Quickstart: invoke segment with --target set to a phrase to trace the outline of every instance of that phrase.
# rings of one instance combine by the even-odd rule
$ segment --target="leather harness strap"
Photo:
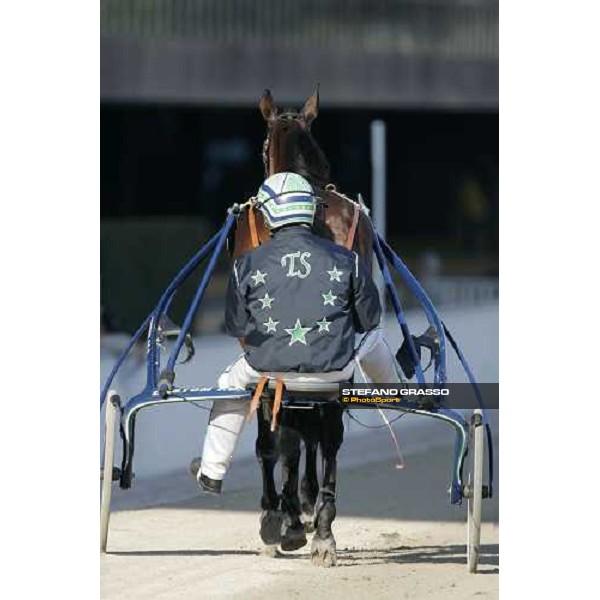
[[[348,250],[352,250],[354,244],[354,240],[359,220],[360,214],[360,210],[353,202],[353,218],[351,226],[349,230],[348,235],[345,246]]]
[[[256,411],[259,405],[265,385],[268,380],[268,376],[262,375],[259,379],[252,399],[249,408],[247,417],[247,421],[250,422],[252,418],[252,416]]]
[[[257,410],[261,400],[264,388],[270,378],[265,375],[261,375],[259,379],[249,407],[247,418],[248,423],[252,418],[252,416]],[[277,426],[277,417],[281,408],[284,383],[282,379],[278,378],[276,380],[275,395],[272,410],[271,431],[275,431]]]
[[[248,211],[249,226],[252,244],[253,248],[257,248],[260,244],[258,234],[257,232],[256,219],[253,206],[249,206]]]
[[[272,410],[271,431],[274,432],[277,426],[277,417],[281,407],[282,398],[283,390],[283,380],[279,378],[276,379],[276,384],[274,402]]]

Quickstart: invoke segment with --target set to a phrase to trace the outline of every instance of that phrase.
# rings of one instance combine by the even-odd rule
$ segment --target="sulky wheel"
[[[484,427],[481,410],[477,409],[473,414],[471,419],[469,441],[469,461],[468,484],[465,489],[468,502],[467,533],[467,560],[468,570],[471,574],[476,572],[479,559],[481,527],[481,517],[483,490],[484,434]]]
[[[101,553],[106,551],[109,522],[113,475],[113,466],[115,442],[115,424],[117,411],[120,404],[120,400],[118,395],[114,390],[110,390],[107,395],[106,409],[104,459],[104,466],[101,474],[102,482],[100,529],[101,534],[100,547]]]

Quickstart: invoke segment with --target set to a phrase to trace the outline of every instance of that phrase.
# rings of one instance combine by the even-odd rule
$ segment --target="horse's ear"
[[[265,89],[264,93],[260,100],[259,105],[260,110],[263,117],[268,122],[276,113],[276,107],[273,98],[269,89]]]
[[[307,124],[310,124],[318,116],[319,104],[319,85],[318,83],[314,92],[306,101],[303,107],[301,112]]]

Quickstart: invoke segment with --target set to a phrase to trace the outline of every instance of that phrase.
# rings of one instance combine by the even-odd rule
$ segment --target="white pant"
[[[280,377],[288,381],[292,380],[306,383],[347,381],[352,379],[355,367],[367,381],[379,383],[400,383],[400,377],[394,356],[383,337],[382,331],[379,326],[363,337],[353,359],[343,370],[324,373],[268,373],[271,378]],[[202,464],[199,472],[213,479],[222,480],[227,470],[246,419],[248,408],[248,400],[220,400],[213,403],[202,454]],[[222,373],[218,380],[218,387],[225,389],[245,389],[247,385],[257,382],[261,374],[253,369],[242,355]]]

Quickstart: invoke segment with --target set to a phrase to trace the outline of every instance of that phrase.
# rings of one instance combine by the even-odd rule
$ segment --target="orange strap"
[[[264,387],[268,380],[268,377],[263,375],[259,378],[256,389],[250,404],[248,413],[247,417],[247,421],[250,422],[252,418],[252,416],[256,411],[260,402],[264,388]]]
[[[353,219],[348,235],[345,246],[348,250],[352,250],[354,244],[354,240],[360,215],[360,210],[353,204],[354,211],[353,215]]]
[[[252,244],[254,249],[260,245],[257,231],[256,220],[253,206],[249,206],[248,211],[249,226]]]
[[[280,410],[282,398],[283,388],[283,382],[279,377],[276,381],[275,395],[273,409],[272,409],[271,432],[275,431],[277,424],[277,417]]]

